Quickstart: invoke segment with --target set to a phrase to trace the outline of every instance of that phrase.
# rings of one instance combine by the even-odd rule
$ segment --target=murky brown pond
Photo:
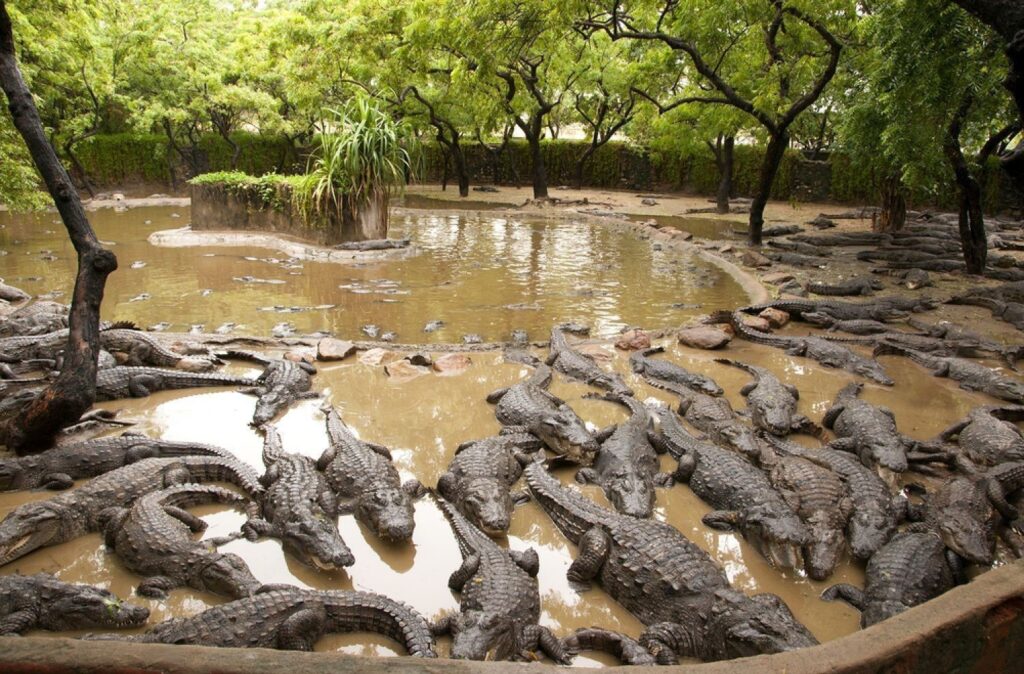
[[[652,220],[664,227],[672,228],[691,233],[697,239],[726,239],[734,237],[736,230],[741,230],[745,227],[744,223],[723,219],[692,216],[655,215],[644,216],[634,215],[629,218],[635,221],[645,221]],[[733,216],[739,218],[743,216]]]
[[[171,331],[186,331],[199,324],[209,333],[230,322],[234,333],[268,335],[274,326],[287,321],[300,333],[327,331],[344,338],[361,338],[360,327],[371,323],[407,342],[450,342],[475,332],[488,341],[505,340],[513,329],[524,328],[540,340],[556,322],[583,320],[599,335],[613,335],[625,326],[664,327],[676,325],[695,315],[742,303],[747,297],[735,280],[719,268],[688,253],[656,249],[627,230],[582,220],[520,218],[483,214],[431,215],[429,210],[392,218],[391,237],[411,237],[418,253],[405,258],[353,264],[290,260],[271,249],[210,247],[164,248],[147,243],[150,232],[182,227],[189,222],[189,208],[137,208],[122,212],[105,209],[88,215],[101,239],[111,244],[119,259],[120,269],[109,279],[103,313],[109,320],[131,320],[144,327],[167,323]],[[0,212],[0,249],[8,254],[0,259],[3,279],[36,295],[53,293],[67,301],[75,262],[73,250],[55,214],[24,216]],[[432,320],[444,320],[444,328],[428,334],[422,329]]]
[[[363,438],[390,446],[401,473],[433,486],[460,442],[493,434],[500,428],[484,395],[528,375],[528,367],[503,362],[497,354],[473,354],[470,368],[458,376],[425,375],[399,384],[386,376],[382,368],[353,361],[322,368],[313,384]],[[406,601],[429,617],[458,607],[458,598],[446,588],[448,575],[460,565],[459,550],[442,515],[428,498],[417,503],[417,527],[412,545],[391,546],[380,543],[349,516],[339,518],[340,529],[358,560],[347,572],[331,575],[311,570],[285,557],[277,541],[233,542],[225,548],[243,556],[261,582],[328,588],[352,588],[381,592]],[[685,485],[658,492],[655,516],[674,525],[721,564],[736,587],[748,593],[768,591],[779,594],[820,640],[831,640],[858,629],[859,614],[843,603],[823,603],[817,595],[833,582],[863,583],[862,568],[846,562],[827,583],[812,582],[801,574],[776,570],[737,535],[709,530],[699,520],[709,509]],[[516,510],[507,544],[513,549],[536,548],[541,560],[539,579],[544,623],[561,634],[582,626],[601,625],[637,636],[643,626],[598,588],[581,593],[569,586],[564,575],[576,552],[537,505],[529,503]],[[186,392],[162,393],[147,399],[103,403],[138,421],[138,429],[156,436],[220,444],[260,470],[261,438],[248,426],[254,399],[231,390],[218,390],[193,395]],[[893,408],[901,431],[915,438],[929,438],[986,398],[964,392],[903,359],[887,358],[884,363],[898,384],[890,389],[868,384],[863,395],[872,402]],[[97,583],[127,597],[139,580],[105,551],[97,534],[41,551],[1,569],[0,573],[49,571],[66,580]],[[724,353],[730,357],[767,367],[801,391],[800,411],[819,421],[836,392],[853,376],[820,367],[813,362],[742,342],[733,342]],[[295,405],[277,424],[287,450],[316,457],[328,446],[318,400]],[[667,358],[717,379],[736,410],[745,407],[738,390],[749,379],[743,372],[712,362],[724,352],[703,352],[669,344]],[[626,418],[619,405],[581,398],[590,388],[557,377],[552,389],[597,428]],[[219,599],[180,588],[165,602],[134,598],[152,608],[154,621],[173,615],[193,614]],[[366,654],[391,654],[402,650],[385,639],[352,635],[324,638],[317,649]],[[199,511],[211,525],[205,536],[221,536],[241,526],[242,513],[211,506]],[[608,349],[613,368],[623,373],[639,399],[674,400],[628,372],[626,356]],[[0,494],[0,517],[17,504],[46,494]],[[586,653],[575,662],[580,666],[611,662],[602,656]],[[606,504],[600,488],[582,487],[588,497]],[[575,489],[569,469],[557,474]]]

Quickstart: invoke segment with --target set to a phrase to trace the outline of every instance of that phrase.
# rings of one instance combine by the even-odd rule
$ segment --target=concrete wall
[[[932,601],[868,629],[821,646],[788,653],[715,663],[664,668],[615,668],[603,670],[576,669],[571,671],[700,674],[782,672],[798,674],[882,672],[906,674],[989,673],[1024,671],[1024,563],[1019,562],[986,573]],[[295,653],[257,649],[215,649],[189,646],[145,645],[105,641],[79,641],[41,637],[0,638],[0,672],[38,674],[57,672],[128,674],[159,672],[170,674],[196,674],[207,671],[222,674],[354,674],[371,670],[387,674],[518,674],[546,672],[537,665],[506,663],[478,663],[408,658],[374,658],[331,653]]]

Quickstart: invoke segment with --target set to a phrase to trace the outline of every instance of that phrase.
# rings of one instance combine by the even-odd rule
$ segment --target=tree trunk
[[[1006,51],[1010,64],[1009,73],[1004,83],[1014,100],[1019,113],[1021,128],[1024,128],[1024,28],[1016,36]],[[1013,180],[1018,190],[1024,192],[1024,140],[1018,142],[1016,148],[1001,158],[1001,166]]]
[[[906,205],[905,192],[900,173],[894,171],[883,179],[881,185],[881,211],[877,222],[876,231],[885,232],[901,231],[906,221]]]
[[[716,162],[720,178],[716,198],[716,211],[720,214],[729,213],[730,209],[729,201],[731,196],[734,156],[734,137],[726,136],[722,143],[720,149],[716,149]]]
[[[3,429],[7,446],[19,452],[47,446],[61,429],[75,423],[95,402],[97,362],[99,353],[99,313],[107,276],[118,267],[115,255],[101,246],[87,219],[80,200],[67,173],[47,139],[31,94],[18,67],[11,23],[4,0],[0,0],[0,85],[7,97],[13,122],[22,137],[63,221],[78,257],[78,268],[69,317],[69,334],[63,365],[57,378]]]
[[[455,172],[458,182],[459,197],[464,198],[469,196],[469,192],[470,178],[464,151],[457,137],[452,141],[451,151]]]
[[[85,170],[73,150],[74,141],[70,141],[64,145],[64,151],[71,163],[74,170],[78,175],[82,185],[91,197],[95,197],[96,192]]]
[[[983,274],[987,259],[987,245],[981,201],[982,195],[980,186],[972,174],[962,152],[960,141],[960,133],[963,122],[973,102],[972,97],[968,96],[960,106],[949,126],[943,148],[948,161],[953,169],[955,181],[959,191],[959,230],[964,259],[969,274]]]
[[[530,137],[528,140],[531,153],[531,167],[534,199],[548,199],[548,193],[547,178],[546,169],[539,134]]]
[[[586,164],[597,149],[597,145],[592,142],[581,155],[577,161],[574,172],[574,187],[579,190],[583,187],[585,168]]]
[[[446,191],[449,176],[450,156],[445,144],[439,142],[439,147],[443,158],[441,184],[442,191]]]
[[[749,246],[760,246],[762,242],[761,234],[764,222],[764,210],[770,197],[772,187],[780,165],[789,142],[789,134],[784,130],[772,135],[766,149],[761,168],[757,190],[751,204],[749,220]]]

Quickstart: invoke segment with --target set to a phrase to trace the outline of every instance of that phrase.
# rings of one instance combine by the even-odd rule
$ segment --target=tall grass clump
[[[414,136],[407,125],[394,119],[368,97],[355,97],[340,110],[329,110],[329,115],[322,123],[323,133],[318,136],[317,143],[307,165],[307,173],[298,180],[294,194],[295,202],[309,224],[326,224],[329,214],[341,212],[346,197],[353,212],[376,202],[382,206],[386,217],[388,202],[392,194],[401,192],[414,171]]]

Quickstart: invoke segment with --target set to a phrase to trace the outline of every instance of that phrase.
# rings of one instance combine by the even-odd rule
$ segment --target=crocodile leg
[[[582,650],[595,650],[614,655],[622,664],[631,665],[652,665],[657,663],[652,654],[638,642],[624,634],[599,628],[579,628],[572,634],[563,639],[563,646],[574,652]]]
[[[413,498],[419,498],[423,496],[427,493],[427,488],[417,479],[413,478],[402,484],[402,490],[408,495]]]
[[[44,476],[40,485],[41,488],[49,490],[63,490],[71,488],[74,484],[74,480],[68,475],[64,473],[52,473]]]
[[[716,530],[729,531],[735,528],[739,520],[739,513],[735,511],[716,510],[708,513],[702,518],[702,522],[707,526]]]
[[[579,550],[577,558],[572,563],[567,572],[567,580],[574,582],[589,585],[590,581],[598,575],[609,554],[611,545],[608,535],[603,529],[595,526],[582,535],[578,544]]]
[[[833,601],[837,599],[841,599],[858,610],[863,611],[865,607],[865,596],[863,590],[852,585],[843,583],[834,585],[822,592],[821,597],[824,601]]]
[[[327,616],[325,608],[321,605],[313,607],[302,608],[286,619],[279,628],[277,638],[279,648],[286,650],[312,651],[316,642],[324,633],[327,623]]]
[[[509,391],[509,387],[505,387],[496,390],[490,393],[486,397],[486,401],[491,404],[495,404]]]
[[[570,665],[576,653],[566,647],[548,628],[535,624],[531,624],[524,627],[522,631],[523,647],[524,654],[534,653],[539,650],[559,664]]]
[[[1018,510],[1007,502],[1005,491],[1002,486],[997,480],[990,479],[986,481],[986,492],[989,499],[993,505],[1003,516],[1006,520],[1011,521],[1017,520],[1019,516]]]
[[[156,378],[148,375],[134,375],[129,378],[128,385],[130,394],[134,397],[146,397],[150,395],[152,390],[156,388],[159,383]]]
[[[143,579],[136,591],[138,595],[151,598],[159,599],[163,599],[167,597],[170,590],[178,586],[178,583],[169,577],[159,576]]]
[[[433,622],[429,625],[432,636],[454,635],[457,624],[457,614],[447,614],[438,620]]]
[[[526,490],[521,490],[511,494],[512,501],[514,506],[523,505],[531,500],[531,496]]]
[[[535,577],[539,571],[539,558],[536,552],[532,547],[522,551],[509,550],[509,554],[513,561],[531,577]]]
[[[15,611],[3,617],[0,621],[0,635],[18,635],[26,631],[35,625],[38,619],[37,613],[28,608]]]
[[[464,559],[461,566],[449,576],[448,587],[454,591],[461,591],[466,582],[475,575],[478,569],[480,561],[479,555],[471,554]]]
[[[698,656],[695,640],[695,635],[691,634],[682,624],[670,622],[661,622],[648,626],[639,637],[640,644],[648,650],[655,658],[658,665],[677,665],[679,656]]]
[[[575,474],[574,478],[576,482],[583,485],[596,483],[599,479],[599,475],[595,469],[587,467],[578,470]]]
[[[175,506],[165,505],[163,508],[168,515],[180,521],[184,524],[194,533],[204,532],[208,525],[203,520],[191,513],[181,508]]]

